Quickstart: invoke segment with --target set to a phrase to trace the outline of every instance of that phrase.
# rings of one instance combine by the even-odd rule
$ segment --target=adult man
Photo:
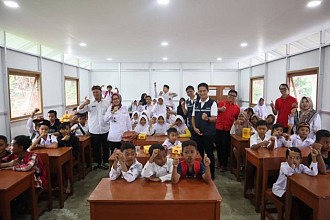
[[[154,82],[155,98],[159,97],[157,96],[162,96],[164,99],[164,103],[166,106],[167,107],[171,107],[173,109],[174,107],[173,98],[177,96],[177,94],[175,93],[169,92],[169,86],[165,84],[163,87],[163,90],[158,93],[160,94],[157,94],[156,82]]]
[[[276,124],[277,123],[279,123],[283,125],[284,129],[284,133],[288,133],[288,119],[291,112],[295,112],[297,107],[297,100],[296,98],[289,95],[289,87],[288,85],[283,83],[279,87],[279,89],[282,95],[278,98],[276,99],[275,104],[272,101],[270,105],[272,109],[274,115],[278,115]]]
[[[91,101],[85,97],[85,102],[80,105],[77,109],[77,113],[82,113],[88,111],[88,120],[89,130],[91,137],[92,147],[93,149],[94,159],[97,164],[93,169],[100,168],[107,169],[109,168],[107,164],[109,156],[109,149],[107,141],[108,134],[109,128],[109,122],[104,122],[104,116],[107,110],[110,105],[109,101],[102,99],[102,92],[100,86],[93,86],[92,89],[94,100]],[[102,154],[103,156],[103,165],[102,162]]]
[[[193,107],[196,101],[198,101],[199,98],[197,94],[196,94],[193,86],[190,85],[186,87],[186,92],[188,97],[190,97],[185,101],[187,102],[180,103],[182,106],[183,111],[187,118],[187,125],[191,133],[193,134],[194,132],[191,121],[192,117]]]
[[[149,117],[153,116],[152,115],[152,107],[153,109],[152,99],[150,95],[148,95],[145,97],[146,105],[144,105],[144,110],[147,110],[149,113]]]
[[[192,113],[192,126],[196,134],[196,140],[199,153],[203,158],[205,152],[211,161],[210,168],[212,179],[214,179],[215,165],[215,159],[213,153],[213,143],[214,135],[216,134],[215,125],[217,113],[217,105],[215,101],[209,98],[208,93],[209,91],[207,83],[200,83],[198,86],[198,91],[200,98],[199,100],[195,102]]]
[[[237,95],[237,91],[231,89],[228,93],[227,100],[218,102],[218,112],[216,124],[216,138],[217,156],[220,169],[220,172],[224,172],[227,170],[228,158],[230,151],[230,140],[231,142],[230,130],[235,120],[238,116],[240,112],[240,108],[235,102]]]

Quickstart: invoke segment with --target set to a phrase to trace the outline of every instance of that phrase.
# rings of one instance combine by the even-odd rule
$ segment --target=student
[[[330,170],[330,158],[329,154],[330,148],[330,132],[327,130],[325,130],[321,129],[316,132],[316,139],[314,144],[312,144],[312,148],[317,150],[318,152],[317,158],[318,166],[319,173],[324,174]],[[312,160],[312,154],[309,154],[308,158],[309,162],[309,164]]]
[[[10,155],[10,152],[6,149],[8,149],[8,141],[6,136],[2,135],[0,135],[0,159],[5,157],[9,155]]]
[[[153,116],[152,115],[152,110],[153,106],[152,99],[150,95],[148,95],[145,97],[146,105],[144,105],[144,109],[148,111],[149,113],[149,117]]]
[[[171,181],[173,168],[173,159],[167,157],[167,151],[162,145],[158,144],[153,144],[149,149],[149,153],[150,157],[149,159],[142,170],[142,174],[141,172],[142,177],[146,178],[152,181],[159,182]]]
[[[196,160],[197,152],[197,145],[195,141],[191,140],[182,143],[182,147],[183,161],[179,162],[177,155],[173,162],[172,183],[176,184],[177,183],[178,183],[181,177],[186,178],[202,178],[205,182],[209,183],[212,181],[211,176],[210,165],[211,161],[210,160],[205,153],[204,157],[204,161],[203,159],[204,164],[201,162]]]
[[[182,97],[181,99],[180,97],[179,104],[177,107],[176,115],[177,113],[177,115],[181,115],[184,120],[185,123],[187,119],[187,117],[185,113],[185,98]]]
[[[156,82],[154,82],[155,97],[160,96],[162,96],[164,99],[164,103],[166,107],[171,107],[173,109],[174,107],[173,98],[177,96],[177,94],[175,93],[169,92],[169,86],[165,84],[163,87],[163,90],[158,93],[160,94],[157,94],[157,91]]]
[[[272,127],[275,122],[275,116],[273,114],[269,114],[266,118],[267,119],[265,119],[267,123],[267,127],[270,135],[272,128]]]
[[[180,115],[176,115],[174,123],[170,126],[176,128],[178,132],[179,137],[184,137],[189,138],[191,137],[191,133],[184,121],[184,118]]]
[[[89,135],[89,128],[87,123],[86,122],[86,113],[78,113],[77,115],[78,119],[78,123],[72,126],[71,128],[71,132],[73,132],[76,136],[80,136]]]
[[[49,133],[54,135],[57,136],[59,135],[59,128],[60,122],[58,118],[57,117],[57,112],[55,110],[51,110],[49,111],[48,112],[48,117],[50,124],[50,128]]]
[[[266,106],[264,98],[261,97],[258,102],[258,103],[253,109],[254,112],[260,119],[265,120],[265,119],[267,115],[267,106]]]
[[[141,115],[139,118],[139,121],[137,125],[133,130],[136,132],[140,134],[140,133],[143,134],[150,135],[152,130],[152,126],[149,124],[149,120],[148,119],[145,115]]]
[[[129,109],[128,107],[129,112],[133,112],[138,111],[138,105],[137,100],[134,100],[129,107]]]
[[[256,123],[256,127],[257,133],[253,134],[250,138],[250,148],[255,150],[261,147],[264,147],[269,149],[273,149],[274,145],[270,145],[272,144],[270,143],[275,141],[275,138],[270,138],[272,137],[268,134],[267,133],[267,122],[264,120],[260,120]]]
[[[140,98],[139,104],[140,102],[142,106],[145,106],[146,104],[146,98],[147,94],[146,93],[142,93],[141,96],[141,100]]]
[[[166,105],[164,103],[164,98],[160,96],[160,97],[157,98],[157,104],[154,105],[152,109],[152,115],[157,115],[166,114],[167,112]]]
[[[169,127],[169,124],[165,122],[165,115],[158,115],[157,120],[157,122],[156,123],[152,125],[152,129],[151,134],[155,136],[162,136],[167,134],[167,131]]]
[[[58,147],[58,143],[56,137],[52,134],[49,133],[50,129],[50,122],[47,120],[43,120],[45,121],[40,122],[39,127],[39,132],[40,136],[36,137],[32,140],[32,144],[29,148],[28,151],[38,148],[56,148]]]
[[[234,134],[239,135],[241,136],[243,132],[243,128],[249,128],[251,127],[248,116],[245,112],[241,112],[238,116],[237,120],[235,120],[231,128],[230,133],[230,134]]]
[[[126,180],[128,182],[133,182],[136,178],[140,176],[143,167],[141,163],[137,161],[136,157],[136,153],[135,146],[131,143],[123,143],[121,147],[121,150],[115,150],[114,155],[115,159],[112,167],[109,174],[110,180],[115,180],[119,178],[120,176]]]
[[[249,108],[251,107],[248,108],[243,111],[246,112],[248,120],[249,118],[250,120],[250,118],[254,113],[253,108]]]
[[[60,134],[57,138],[58,143],[58,147],[72,147],[72,150],[73,160],[79,159],[79,154],[80,150],[79,145],[79,140],[75,135],[71,134],[70,126],[69,123],[61,123],[60,126]]]
[[[174,128],[169,128],[167,131],[167,138],[162,145],[163,146],[168,150],[170,150],[175,146],[180,145],[181,143],[178,139],[177,141],[178,135],[178,133],[176,129]]]
[[[257,133],[256,128],[256,123],[261,119],[255,114],[251,116],[250,120],[251,130],[251,134]]]
[[[27,128],[31,141],[35,137],[39,136],[38,130],[39,124],[40,122],[44,120],[43,117],[40,117],[34,118],[35,114],[39,111],[41,111],[37,108],[35,108],[31,113],[31,114],[27,121]],[[34,123],[34,127],[33,125]]]
[[[176,112],[171,109],[173,108],[169,107],[166,107],[166,112],[167,110],[166,115],[166,122],[169,124],[171,124],[175,122],[175,120]]]
[[[283,133],[284,128],[282,124],[277,123],[273,125],[272,134],[271,134],[275,139],[274,144],[274,148],[283,147],[292,147],[292,142],[289,134],[285,133]]]
[[[141,113],[141,115],[145,115],[148,119],[149,121],[150,119],[150,115],[148,111],[147,110],[143,110]]]
[[[138,111],[134,111],[132,114],[131,120],[131,124],[133,131],[137,125],[139,121],[139,112]]]
[[[109,103],[112,101],[111,98],[114,93],[113,91],[112,93],[112,87],[113,86],[109,85],[108,84],[107,89],[104,93],[103,95],[103,99],[107,99],[105,100],[109,101]],[[115,88],[116,92],[114,92],[119,94],[119,90],[116,86]],[[102,88],[105,86],[103,85],[100,87]]]
[[[307,147],[311,146],[314,142],[314,140],[309,137],[310,129],[309,123],[303,122],[299,124],[297,128],[297,134],[294,134],[291,136],[292,144],[293,147]]]

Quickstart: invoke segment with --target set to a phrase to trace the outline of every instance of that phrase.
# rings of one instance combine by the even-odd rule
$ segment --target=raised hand
[[[273,99],[270,104],[270,105],[273,109],[275,106],[273,102]]]
[[[88,96],[85,96],[85,100],[84,104],[87,105],[91,104],[90,103],[90,100],[86,97]]]
[[[312,157],[317,157],[319,153],[318,150],[317,150],[313,148],[311,148],[311,153]]]
[[[206,153],[204,156],[204,160],[203,161],[205,166],[210,166],[211,161],[210,160],[207,155]]]

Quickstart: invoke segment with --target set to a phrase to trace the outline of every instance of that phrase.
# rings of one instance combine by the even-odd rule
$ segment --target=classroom
[[[240,219],[244,220],[267,219],[330,219],[330,190],[330,95],[330,0],[235,0],[125,0],[89,1],[85,0],[51,1],[0,0],[0,220],[21,219],[162,219]]]

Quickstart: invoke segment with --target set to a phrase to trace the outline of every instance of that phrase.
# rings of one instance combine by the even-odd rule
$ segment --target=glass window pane
[[[69,106],[78,105],[78,80],[72,79],[65,79],[65,92],[66,102],[66,106]]]
[[[39,55],[39,44],[17,36],[6,32],[6,46],[9,48],[16,49],[16,50],[25,52],[37,55]]]
[[[251,80],[252,84],[252,94],[251,98],[252,96],[251,104],[255,105],[256,104],[257,104],[259,99],[262,97],[263,97],[264,85],[264,80],[263,78],[259,78],[257,79],[253,79]]]
[[[316,104],[317,84],[317,74],[310,74],[312,75],[294,76],[289,76],[290,82],[290,94],[297,98],[299,102],[303,96],[310,97],[312,100],[314,104],[314,108],[316,108]]]
[[[61,62],[62,62],[62,53],[58,51],[56,51],[56,50],[49,47],[43,46],[41,46],[41,56],[44,57],[54,60]]]

